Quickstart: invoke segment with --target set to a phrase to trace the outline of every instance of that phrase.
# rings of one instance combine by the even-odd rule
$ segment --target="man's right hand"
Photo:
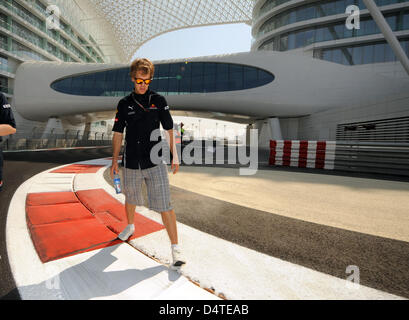
[[[119,168],[118,163],[117,161],[113,161],[112,164],[110,172],[111,179],[113,180],[114,178],[114,170],[117,173],[119,173]]]

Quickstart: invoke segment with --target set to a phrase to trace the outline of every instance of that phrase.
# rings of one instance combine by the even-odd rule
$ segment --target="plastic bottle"
[[[116,193],[119,194],[121,193],[121,184],[120,177],[118,173],[114,171],[114,185]]]

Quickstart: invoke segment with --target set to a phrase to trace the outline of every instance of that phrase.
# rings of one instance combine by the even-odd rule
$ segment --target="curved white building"
[[[107,48],[116,48],[117,62],[106,63],[64,62],[26,62],[20,65],[15,74],[14,97],[13,105],[18,113],[26,119],[42,122],[57,118],[72,124],[112,119],[118,100],[132,90],[129,74],[129,61],[123,62],[124,57],[130,57],[141,44],[162,33],[186,27],[233,22],[251,22],[253,37],[252,51],[236,54],[161,61],[154,61],[157,70],[151,88],[166,96],[174,114],[199,116],[245,123],[260,130],[260,142],[265,145],[270,138],[297,139],[346,139],[380,141],[409,141],[408,129],[409,123],[409,78],[391,47],[361,0],[311,1],[290,0],[228,1],[180,1],[178,6],[170,6],[155,0],[141,1],[104,1],[77,1],[85,11],[94,8],[96,13],[88,20],[110,26],[111,31],[106,34]],[[377,0],[376,2],[395,36],[400,42],[407,56],[409,50],[409,1],[395,0]],[[360,8],[360,28],[350,30],[344,25],[348,16],[344,11],[349,4]],[[147,12],[162,18],[160,23],[138,23],[138,21],[149,21]],[[398,119],[402,125],[394,131],[394,119]]]

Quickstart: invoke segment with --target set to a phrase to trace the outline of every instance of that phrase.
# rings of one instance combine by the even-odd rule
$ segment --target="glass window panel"
[[[335,3],[333,2],[329,2],[325,4],[324,3],[324,7],[325,15],[327,16],[335,14]]]
[[[341,39],[343,38],[344,30],[344,25],[335,25],[334,28],[334,33],[335,39]]]
[[[361,20],[360,23],[360,28],[358,29],[354,29],[356,36],[361,36],[365,35],[366,25],[368,22],[368,20]]]
[[[191,62],[191,67],[192,77],[202,76],[203,74],[203,68],[204,64],[202,63],[193,62],[192,64]]]
[[[333,51],[332,60],[333,62],[341,64],[342,62],[342,54],[341,49],[334,49]]]
[[[294,49],[295,47],[295,35],[294,33],[290,33],[288,36],[288,50]]]
[[[184,94],[192,92],[191,91],[191,80],[192,82],[191,73],[191,69],[192,64],[188,63],[186,65],[186,63],[182,66],[181,67],[181,73],[179,87],[179,92]]]
[[[366,9],[366,7],[363,1],[364,0],[358,0],[357,6],[358,6],[360,10]]]
[[[379,29],[378,29],[374,20],[368,20],[365,25],[365,33],[366,35],[370,34],[374,34],[379,33]]]
[[[349,38],[353,36],[353,30],[355,29],[351,29],[351,30],[346,27],[345,23],[342,24],[343,32],[343,38]]]
[[[286,51],[288,48],[288,36],[284,36],[280,37],[280,46],[279,50],[282,51]]]
[[[204,63],[204,74],[207,75],[212,74],[216,74],[216,63]]]
[[[355,0],[345,0],[345,9],[350,5],[355,5]]]
[[[409,29],[409,12],[405,12],[402,17],[403,21],[402,22],[402,26],[403,30],[405,30]]]
[[[220,64],[217,64],[216,85],[216,91],[227,91],[229,87],[228,78],[229,80],[228,65],[223,63],[218,63]]]
[[[130,87],[132,91],[134,86],[131,80],[129,72],[130,72],[129,68],[120,68],[122,69],[118,69],[118,73],[117,74],[118,78],[118,82],[120,82],[120,91],[122,91],[124,93],[128,92]]]
[[[56,90],[65,93],[70,94],[72,91],[72,85],[71,87],[72,81],[72,77],[56,82],[52,87]]]
[[[345,13],[346,8],[345,1],[346,0],[339,0],[335,2],[335,10],[337,14],[341,13]]]
[[[176,76],[171,78],[168,81],[168,95],[174,95],[178,94],[179,90],[179,80],[177,80]]]
[[[157,78],[160,73],[161,65],[156,65],[155,63],[154,67],[155,67],[154,75],[154,79]]]
[[[287,13],[280,15],[279,19],[276,21],[278,21],[278,25],[276,25],[276,28],[289,24],[289,19],[290,21],[289,14]]]
[[[231,90],[235,90],[242,89],[243,87],[243,70],[242,66],[238,65],[234,65],[232,64],[230,65],[229,66],[229,89]]]
[[[390,16],[386,17],[386,19],[388,23],[392,30],[393,31],[397,31],[397,16],[395,15]]]
[[[351,65],[352,61],[352,48],[350,48],[344,47],[346,48],[341,48],[342,59],[341,63],[345,65]]]
[[[374,45],[374,61],[375,63],[384,62],[385,60],[385,44],[381,43],[379,44]]]
[[[190,63],[184,63],[181,67],[180,72],[180,76],[181,74],[182,78],[190,78],[192,74],[192,64]]]
[[[317,4],[316,7],[316,12],[317,18],[320,17],[324,17],[325,15],[325,4]]]
[[[258,69],[258,76],[257,85],[260,86],[270,82],[274,80],[274,77],[269,73],[262,70]]]
[[[203,63],[192,63],[192,79],[191,88],[192,92],[203,92]]]
[[[322,27],[320,27],[316,29],[315,34],[315,38],[316,40],[314,41],[319,42],[324,41],[324,28]]]
[[[357,47],[353,47],[352,53],[353,59],[353,64],[356,65],[362,64],[363,48],[362,46],[355,46]]]
[[[82,95],[84,90],[84,77],[82,76],[75,76],[77,77],[73,77],[72,82],[72,89],[73,93],[78,95]]]
[[[84,77],[84,87],[83,91],[84,95],[91,96],[98,96],[97,91],[95,87],[95,73],[91,74],[82,76]]]
[[[116,77],[116,73],[115,70],[109,70],[111,71],[107,71],[106,78],[107,91],[109,91],[110,92],[115,90]]]
[[[296,18],[296,11],[294,10],[290,12],[288,16],[288,23],[295,23],[297,21]]]
[[[300,21],[305,20],[306,12],[306,8],[301,7],[301,8],[296,9],[296,21]]]
[[[332,61],[332,50],[323,50],[322,53],[323,60],[330,61]]]
[[[333,40],[334,38],[333,34],[334,32],[333,27],[325,27],[323,31],[323,35],[324,41]]]
[[[406,39],[406,41],[400,41],[402,47],[406,54],[409,55],[409,43]]]
[[[243,67],[244,77],[244,88],[250,88],[255,86],[257,82],[258,76],[258,71],[256,68],[248,67]]]
[[[168,77],[169,75],[169,71],[170,65],[168,64],[161,64],[157,74],[157,77],[161,78],[164,77]]]
[[[203,74],[195,76],[192,76],[191,81],[191,91],[192,93],[197,92],[203,92],[204,87],[203,86]]]
[[[391,47],[389,44],[386,44],[385,47],[385,61],[392,61],[396,60],[395,57],[395,56]]]
[[[232,73],[236,73],[240,72],[240,74],[243,70],[243,67],[241,65],[229,64],[229,71],[230,75]]]
[[[306,30],[305,33],[305,45],[308,45],[314,42],[314,30],[312,29],[308,30]]]
[[[170,68],[168,74],[169,78],[171,79],[175,79],[177,75],[181,74],[180,73],[181,65],[178,63],[172,63],[171,65],[170,63]]]
[[[216,75],[215,73],[213,74],[205,74],[203,80],[203,92],[215,92],[216,90]]]
[[[315,18],[316,15],[315,10],[316,12],[315,7],[316,6],[309,6],[305,8],[304,19],[302,20],[306,20]]]
[[[365,45],[367,46],[363,46],[363,64],[372,63],[373,61],[373,46],[371,45]]]
[[[123,91],[122,90],[122,83],[121,72],[118,70],[114,70],[114,79],[112,87],[113,87],[115,92]]]
[[[295,48],[298,48],[303,46],[304,44],[304,31],[299,31],[301,32],[297,32],[296,35]]]
[[[168,93],[168,89],[169,79],[165,78],[160,78],[162,79],[156,80],[156,90],[159,92],[167,95]]]

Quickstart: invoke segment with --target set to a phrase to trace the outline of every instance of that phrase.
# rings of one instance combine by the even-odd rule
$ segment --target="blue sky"
[[[185,58],[201,56],[223,54],[239,52],[246,52],[250,51],[251,41],[251,27],[245,24],[231,24],[226,25],[199,27],[179,30],[161,35],[151,40],[142,46],[133,57],[145,57],[151,60],[155,60]]]
[[[241,52],[246,52],[250,51],[251,41],[251,27],[245,24],[231,24],[225,25],[199,27],[179,30],[167,33],[157,37],[144,44],[135,54],[132,58],[143,57],[152,60],[161,60],[183,58]],[[221,137],[228,136],[230,139],[239,134],[237,130],[243,129],[244,125],[217,120],[202,119],[193,117],[188,117],[172,116],[176,123],[184,122],[186,130],[193,131],[200,136],[206,136],[206,130],[215,130],[216,136]]]

